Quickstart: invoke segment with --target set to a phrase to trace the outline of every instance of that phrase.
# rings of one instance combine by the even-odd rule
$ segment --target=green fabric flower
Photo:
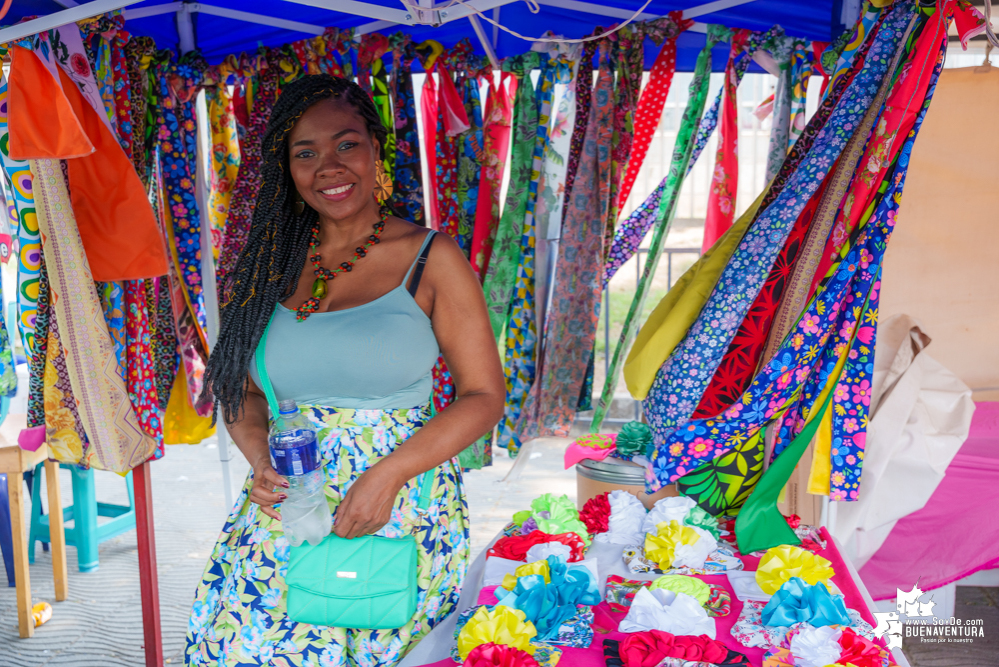
[[[652,445],[653,437],[651,428],[646,424],[635,421],[625,423],[617,437],[616,442],[617,453],[624,457],[631,457],[640,454],[649,454],[649,449]]]
[[[720,527],[719,529],[717,518],[711,515],[700,507],[695,505],[688,513],[682,522],[688,526],[701,528],[712,534],[716,540],[720,540]]]
[[[531,503],[531,514],[538,526],[538,529],[547,534],[554,535],[570,532],[575,533],[582,539],[587,547],[591,544],[591,539],[584,523],[580,520],[578,511],[574,503],[565,495],[557,497],[549,493],[540,496]]]
[[[711,592],[711,588],[706,582],[694,577],[683,575],[663,575],[652,582],[649,589],[663,589],[679,593],[683,593],[689,595],[697,600],[699,604],[703,605],[708,602]]]
[[[531,511],[526,510],[515,513],[512,518],[512,522],[518,527],[522,527],[525,522],[531,517]]]

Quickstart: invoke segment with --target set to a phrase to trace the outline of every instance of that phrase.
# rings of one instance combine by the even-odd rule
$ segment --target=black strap
[[[431,236],[417,260],[413,271],[412,278],[408,291],[413,298],[415,298],[421,279],[424,268],[427,261],[428,255],[436,233],[431,232]]]

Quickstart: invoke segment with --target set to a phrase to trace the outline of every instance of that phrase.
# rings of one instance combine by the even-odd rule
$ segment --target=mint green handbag
[[[418,584],[416,539],[412,534],[402,538],[390,538],[371,535],[345,539],[331,533],[316,547],[307,543],[291,548],[289,567],[286,574],[288,615],[293,621],[317,625],[355,629],[395,629],[406,625],[416,613]],[[257,369],[272,415],[278,415],[278,406],[265,365],[265,353],[269,322],[254,355]],[[420,476],[421,491],[416,513],[425,514],[430,504],[434,472],[433,468]],[[430,413],[435,414],[432,398]]]

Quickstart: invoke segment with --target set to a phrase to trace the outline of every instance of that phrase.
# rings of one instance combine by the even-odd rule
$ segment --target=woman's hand
[[[374,466],[365,472],[353,483],[336,511],[333,532],[339,537],[349,539],[375,533],[390,521],[392,510],[399,492],[406,481],[400,481],[392,466],[381,463]]]
[[[278,487],[285,489],[289,488],[289,483],[273,469],[269,462],[262,462],[254,467],[254,478],[252,487],[250,491],[250,500],[260,506],[260,511],[271,518],[281,521],[281,514],[272,507],[275,503],[280,503],[288,497],[286,493],[275,491]]]

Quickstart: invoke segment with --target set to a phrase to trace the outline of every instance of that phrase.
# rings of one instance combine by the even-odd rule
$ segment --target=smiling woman
[[[456,455],[496,423],[501,415],[505,387],[480,285],[464,255],[451,239],[387,214],[380,202],[386,198],[380,158],[386,132],[368,95],[354,83],[326,75],[305,77],[287,86],[276,104],[262,146],[263,178],[246,247],[238,260],[222,311],[219,341],[208,363],[206,381],[222,409],[230,433],[253,468],[212,555],[197,593],[188,631],[187,664],[235,666],[285,664],[388,666],[396,664],[423,635],[452,612],[460,591],[468,556],[468,517]],[[405,625],[379,630],[299,624],[287,616],[289,544],[282,531],[279,507],[289,483],[272,469],[268,451],[268,405],[253,358],[258,348],[277,400],[293,399],[317,429],[326,477],[326,496],[335,518],[333,533],[348,540],[371,534],[393,538],[414,535],[417,543],[417,612]],[[442,353],[455,379],[457,400],[431,420],[431,369]],[[417,516],[417,501],[428,490],[430,511]],[[432,480],[430,490],[421,488],[420,479]]]

